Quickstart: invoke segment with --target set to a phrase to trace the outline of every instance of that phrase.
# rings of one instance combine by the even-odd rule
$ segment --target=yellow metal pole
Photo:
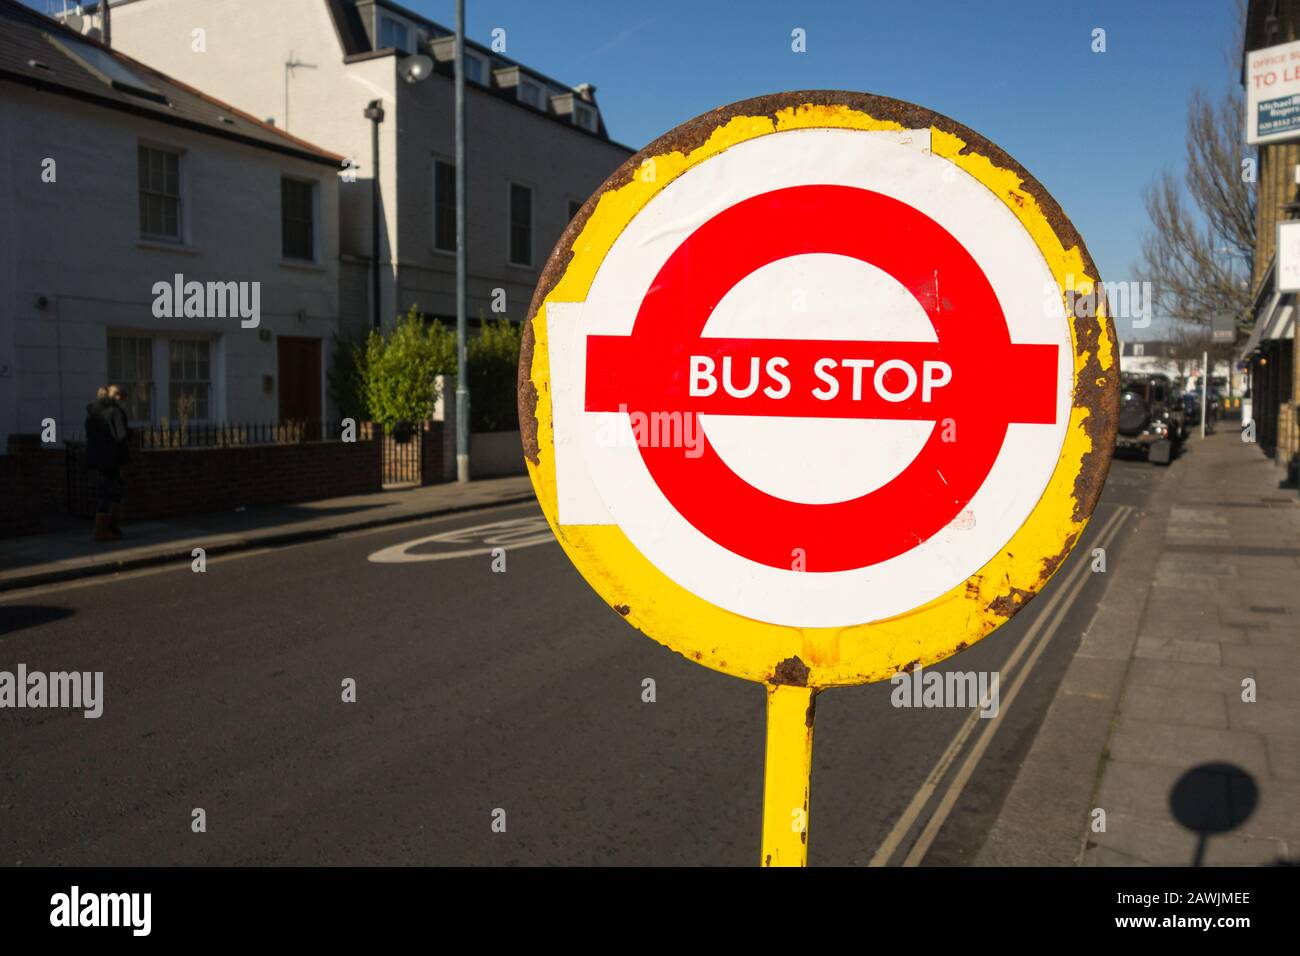
[[[807,866],[808,817],[813,729],[816,689],[799,686],[780,684],[767,686],[767,728],[761,862],[763,866]]]

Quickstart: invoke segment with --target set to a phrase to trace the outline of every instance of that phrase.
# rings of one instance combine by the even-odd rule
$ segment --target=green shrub
[[[455,370],[455,335],[439,322],[425,323],[414,305],[386,337],[373,330],[366,343],[364,365],[365,396],[370,418],[388,428],[399,423],[416,423],[429,417],[438,396],[435,376]]]
[[[359,422],[370,420],[366,391],[366,377],[367,339],[365,335],[340,336],[335,332],[333,360],[328,375],[329,392],[338,410],[340,418],[350,417]]]
[[[374,421],[389,429],[400,423],[415,423],[428,418],[438,397],[435,375],[456,375],[456,332],[439,321],[425,322],[414,305],[385,336],[372,330],[366,337],[336,338],[334,362],[329,374],[329,388],[341,416]],[[483,323],[481,331],[467,342],[468,384],[471,396],[471,431],[517,430],[517,375],[522,329],[504,318]]]
[[[472,431],[502,431],[518,429],[517,394],[517,379],[522,328],[503,318],[496,321],[484,321],[480,334],[467,342],[467,357]]]

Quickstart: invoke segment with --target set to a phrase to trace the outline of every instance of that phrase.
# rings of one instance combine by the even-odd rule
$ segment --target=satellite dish
[[[408,83],[415,83],[427,78],[434,70],[434,62],[429,56],[421,54],[415,54],[404,58],[398,63],[398,74]]]
[[[66,15],[64,22],[67,27],[77,33],[81,33],[84,23],[84,18],[78,13],[74,12]]]

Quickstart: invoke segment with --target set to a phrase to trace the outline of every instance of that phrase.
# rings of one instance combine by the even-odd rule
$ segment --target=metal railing
[[[339,440],[342,436],[341,424],[336,421],[291,421],[285,422],[209,423],[163,423],[132,427],[132,447],[142,450],[161,449],[246,446]]]
[[[402,424],[391,427],[383,436],[383,485],[418,483],[422,482],[423,472],[422,468],[424,432],[421,424]]]

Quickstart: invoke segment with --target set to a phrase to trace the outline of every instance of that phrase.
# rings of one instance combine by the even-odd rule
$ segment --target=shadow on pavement
[[[1192,866],[1201,866],[1209,836],[1228,832],[1238,827],[1252,815],[1258,803],[1258,790],[1254,778],[1242,768],[1228,763],[1209,763],[1194,767],[1183,774],[1175,783],[1169,795],[1169,805],[1174,818],[1183,826],[1199,836]]]

